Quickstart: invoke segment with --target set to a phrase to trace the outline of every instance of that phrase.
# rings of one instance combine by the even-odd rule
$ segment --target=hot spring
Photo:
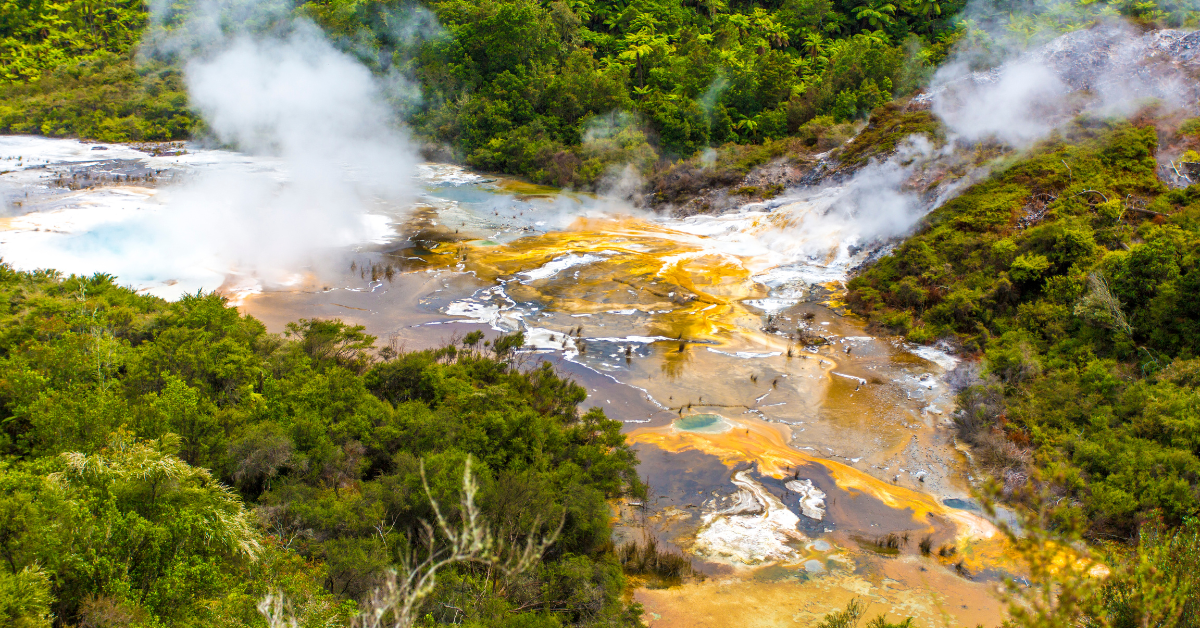
[[[972,491],[965,459],[948,428],[954,398],[941,377],[957,363],[950,353],[869,334],[838,302],[850,270],[887,246],[877,227],[838,209],[846,191],[836,186],[799,190],[722,215],[675,218],[648,213],[605,198],[486,177],[452,165],[425,163],[397,176],[411,177],[412,199],[385,195],[346,179],[344,194],[357,200],[352,212],[312,229],[298,223],[318,215],[322,199],[309,199],[278,160],[187,145],[158,156],[129,146],[26,137],[0,137],[0,195],[7,211],[0,227],[0,256],[17,269],[55,268],[65,273],[109,273],[136,289],[170,299],[199,290],[218,291],[277,332],[298,318],[342,318],[399,347],[417,349],[445,344],[469,332],[525,333],[520,359],[531,365],[547,360],[588,388],[587,402],[624,423],[652,492],[644,504],[614,504],[620,541],[648,531],[691,557],[707,580],[634,593],[660,625],[686,625],[695,614],[721,612],[718,606],[763,602],[764,620],[812,617],[859,594],[905,611],[923,622],[970,624],[997,616],[1000,604],[992,594],[1009,565],[994,525],[966,505]],[[972,578],[903,550],[898,558],[872,551],[856,540],[893,534],[955,545]],[[222,208],[196,202],[195,191],[214,187],[275,209],[249,221],[239,205]]]

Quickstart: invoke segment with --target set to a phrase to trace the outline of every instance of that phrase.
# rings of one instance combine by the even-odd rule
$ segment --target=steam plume
[[[947,148],[936,151],[914,138],[894,158],[860,169],[847,183],[831,191],[837,198],[823,214],[820,226],[852,244],[868,245],[907,233],[923,215],[987,172],[981,167],[930,195],[919,195],[909,187],[913,176],[930,163],[957,161],[953,146],[964,141],[997,140],[1019,149],[1035,143],[1082,111],[1103,115],[1129,115],[1148,102],[1195,113],[1200,95],[1200,83],[1192,78],[1200,69],[1200,33],[1168,30],[1141,33],[1119,19],[1098,20],[1072,5],[1053,3],[1047,11],[1058,11],[1055,19],[1091,26],[1062,35],[1052,29],[1023,28],[1014,21],[1027,18],[987,11],[988,0],[973,0],[962,14],[969,32],[948,63],[938,69],[927,92],[914,101],[928,104],[950,131]],[[1030,24],[1050,23],[1045,15],[1036,17]]]
[[[1193,77],[1200,66],[1195,49],[1200,46],[1200,33],[1166,29],[1143,33],[1121,19],[1088,14],[1085,8],[1058,2],[1040,15],[1017,17],[988,14],[986,0],[975,0],[963,11],[968,34],[954,52],[951,61],[937,70],[928,93],[917,100],[928,102],[954,135],[969,141],[997,139],[1019,148],[1031,144],[1079,113],[1088,112],[1106,116],[1127,116],[1151,101],[1169,108],[1195,111],[1200,89]],[[1032,24],[1047,24],[1053,19],[1066,20],[1080,29],[1047,41],[1045,29],[1032,29],[1025,38],[1014,35]],[[1018,20],[1033,20],[1028,24],[1017,24]],[[1046,14],[1056,10],[1054,19]]]
[[[202,267],[211,272],[249,275],[266,284],[277,283],[326,259],[329,250],[368,240],[379,230],[363,218],[367,213],[393,214],[409,206],[417,155],[405,131],[395,121],[385,90],[364,65],[334,47],[311,22],[291,19],[278,3],[200,2],[186,15],[172,15],[163,3],[155,4],[146,54],[172,58],[182,63],[192,106],[200,113],[212,138],[224,145],[267,159],[251,167],[232,158],[229,164],[206,168],[181,185],[160,190],[163,209],[140,229],[146,239],[144,252],[184,273],[188,267]]]

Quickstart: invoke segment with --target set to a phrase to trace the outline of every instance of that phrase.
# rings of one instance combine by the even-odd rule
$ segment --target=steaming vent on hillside
[[[1140,34],[1123,25],[1107,25],[1065,34],[1040,47],[1013,55],[1012,59],[987,71],[972,71],[966,58],[947,64],[938,70],[928,91],[912,100],[915,107],[930,107],[956,135],[972,141],[993,137],[1020,148],[1038,139],[1079,113],[1090,112],[1100,115],[1128,115],[1145,105],[1155,101],[1169,108],[1195,112],[1200,95],[1200,32],[1161,30]]]

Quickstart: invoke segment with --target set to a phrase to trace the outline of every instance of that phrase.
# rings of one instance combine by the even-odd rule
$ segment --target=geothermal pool
[[[522,361],[549,361],[589,389],[587,403],[624,422],[652,491],[645,503],[616,504],[619,542],[652,534],[691,557],[704,578],[670,587],[636,589],[652,626],[725,626],[730,612],[753,613],[755,625],[806,625],[857,596],[869,603],[869,612],[917,617],[918,625],[995,625],[1000,619],[999,580],[1008,570],[1001,534],[973,506],[966,459],[949,430],[953,399],[942,377],[958,360],[944,351],[871,335],[838,302],[850,270],[883,249],[843,206],[842,188],[802,189],[728,214],[677,219],[637,211],[619,202],[479,175],[452,165],[426,163],[405,174],[407,193],[380,196],[343,173],[337,186],[302,185],[280,161],[185,145],[144,147],[0,136],[0,257],[18,269],[54,268],[67,273],[107,272],[139,290],[167,298],[216,289],[277,332],[298,317],[334,317],[364,325],[384,342],[410,349],[437,346],[475,330],[526,333]],[[922,556],[916,545],[927,535],[935,548],[955,548],[952,557]],[[903,540],[897,549],[876,546],[890,533]]]

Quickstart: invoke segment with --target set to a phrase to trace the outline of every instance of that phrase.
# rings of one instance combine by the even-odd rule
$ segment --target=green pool
[[[679,418],[673,422],[674,428],[684,431],[703,433],[719,433],[727,431],[733,426],[721,416],[716,414],[696,414]]]

